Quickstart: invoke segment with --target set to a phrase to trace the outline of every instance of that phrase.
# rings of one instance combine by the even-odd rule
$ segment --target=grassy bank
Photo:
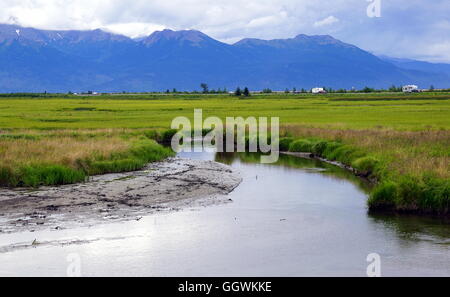
[[[43,185],[56,185],[67,184],[85,181],[88,176],[102,174],[137,170],[143,168],[147,163],[161,160],[172,155],[171,150],[163,147],[154,141],[143,136],[139,137],[133,134],[115,133],[109,134],[97,133],[60,132],[47,134],[0,134],[0,186],[13,187],[35,187]]]
[[[285,128],[285,135],[291,136],[280,139],[281,149],[293,152],[309,152],[331,161],[337,161],[355,169],[357,174],[372,179],[377,185],[372,192],[368,203],[371,210],[393,210],[403,212],[449,214],[450,204],[450,172],[449,168],[450,160],[450,135],[445,131],[433,131],[405,132],[389,130],[379,131],[354,130],[336,131],[290,126]]]

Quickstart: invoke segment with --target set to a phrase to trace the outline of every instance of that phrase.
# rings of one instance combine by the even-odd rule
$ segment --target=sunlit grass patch
[[[162,160],[173,154],[170,150],[161,146],[154,141],[143,137],[130,136],[124,137],[124,135],[108,136],[100,134],[95,137],[90,134],[74,134],[70,136],[63,132],[50,135],[43,135],[38,137],[34,134],[32,138],[24,137],[0,137],[0,185],[9,187],[26,186],[36,187],[42,185],[52,185],[73,183],[85,181],[86,176],[107,173],[129,171],[140,169],[150,162]]]

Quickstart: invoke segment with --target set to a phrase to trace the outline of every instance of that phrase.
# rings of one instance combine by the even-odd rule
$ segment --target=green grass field
[[[173,118],[177,116],[192,116],[194,108],[202,108],[205,116],[217,116],[223,118],[227,116],[269,116],[280,117],[281,123],[341,129],[390,128],[403,130],[446,129],[450,128],[450,94],[433,94],[426,93],[409,95],[397,94],[385,95],[377,94],[321,95],[317,96],[305,95],[264,95],[254,96],[248,99],[240,99],[226,95],[160,95],[77,97],[71,96],[64,98],[0,98],[0,129],[90,129],[113,128],[168,128]]]
[[[290,94],[255,95],[248,98],[239,98],[227,95],[203,95],[199,94],[179,95],[152,94],[87,96],[57,95],[22,96],[0,95],[0,186],[37,186],[43,184],[59,184],[81,181],[86,175],[137,169],[149,161],[159,160],[171,154],[147,138],[158,138],[158,134],[152,130],[166,131],[175,117],[184,116],[192,118],[194,109],[203,109],[204,116],[231,117],[279,117],[282,124],[282,135],[290,137],[289,142],[282,144],[292,151],[310,151],[331,160],[336,160],[358,169],[378,183],[369,201],[371,208],[395,209],[401,211],[428,212],[448,215],[450,208],[450,93],[425,93],[413,94],[391,93],[373,93],[369,94],[330,94],[326,95]]]

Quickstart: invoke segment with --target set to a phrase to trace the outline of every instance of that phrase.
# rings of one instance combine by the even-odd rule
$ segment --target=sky
[[[177,30],[190,29],[199,30],[223,42],[232,43],[246,37],[266,39],[289,38],[300,34],[317,35],[330,35],[341,40],[358,46],[375,54],[401,58],[408,58],[436,62],[450,62],[450,0],[216,0],[0,0],[0,23],[14,24],[42,29],[79,29],[86,30],[99,28],[133,37],[137,37],[149,35],[156,30],[169,29]]]

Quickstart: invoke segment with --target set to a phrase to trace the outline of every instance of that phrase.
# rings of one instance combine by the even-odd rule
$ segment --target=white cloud
[[[86,29],[107,28],[132,36],[150,34],[149,29],[167,27],[175,29],[189,29],[193,28],[213,34],[220,39],[248,37],[248,35],[264,38],[273,38],[293,36],[299,33],[310,33],[314,21],[322,17],[326,13],[335,12],[338,5],[362,0],[325,0],[321,1],[299,0],[218,0],[214,1],[206,0],[38,0],[1,0],[0,5],[0,22],[13,23],[45,29]],[[337,10],[345,10],[346,4]]]
[[[102,27],[103,30],[120,34],[131,37],[132,38],[136,38],[140,37],[147,36],[152,32],[156,31],[160,31],[169,27],[164,25],[148,23],[118,23],[114,24],[107,25]]]
[[[428,60],[428,61],[437,62],[449,62],[450,45],[450,41],[439,41],[439,42],[425,46],[426,47],[422,50],[418,52],[416,51],[415,53],[419,59]]]
[[[319,21],[314,22],[314,27],[317,27],[328,26],[336,23],[339,22],[339,19],[333,16],[330,16],[326,18]]]

